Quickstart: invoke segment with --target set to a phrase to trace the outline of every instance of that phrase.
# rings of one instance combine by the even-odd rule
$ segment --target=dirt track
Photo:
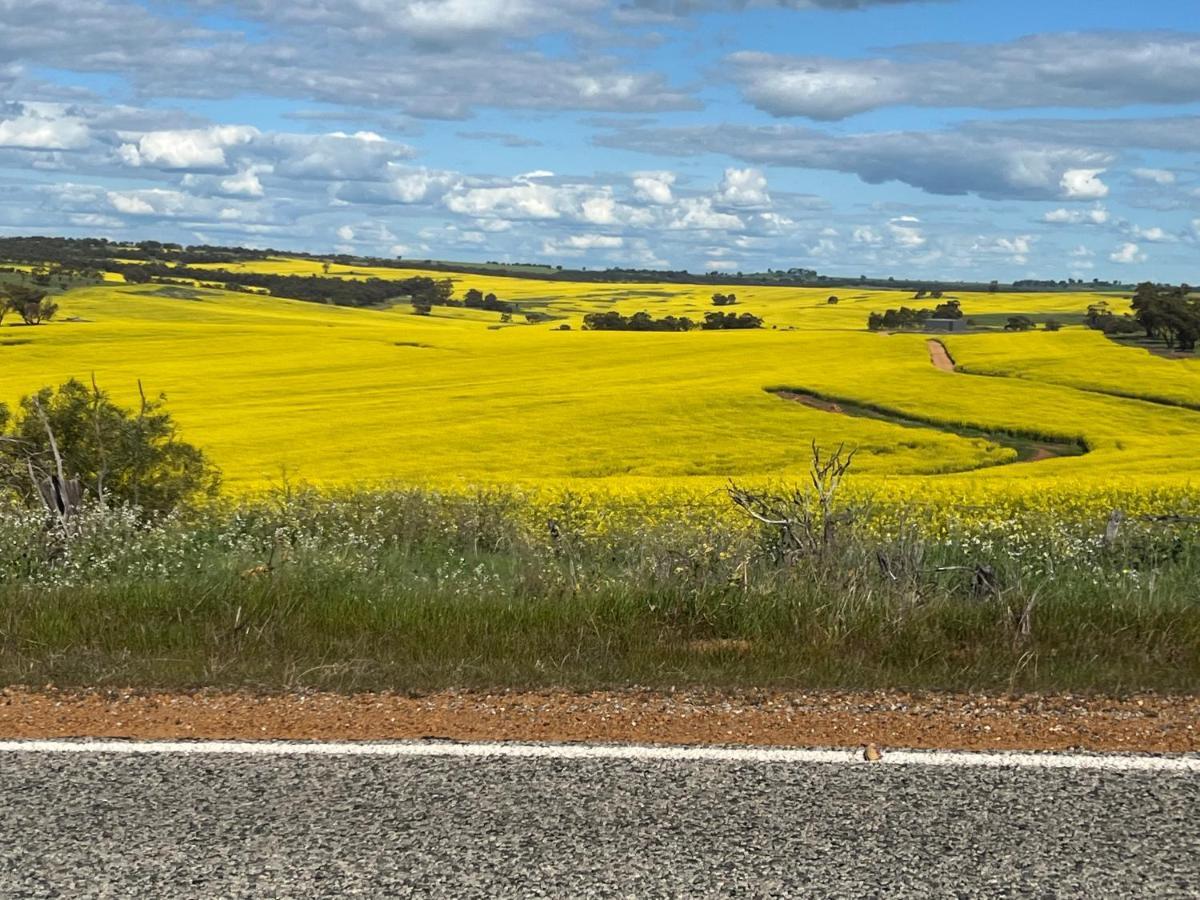
[[[963,695],[923,697],[899,693],[874,694],[765,692],[733,694],[631,691],[578,694],[558,692],[439,693],[418,698],[386,693],[347,696],[313,693],[279,695],[37,691],[13,689],[0,691],[0,739],[84,737],[159,739],[415,739],[432,737],[471,740],[596,741],[855,747],[871,742],[884,746],[916,748],[1200,752],[1200,698],[1135,697],[1119,700],[1032,696],[1015,698]]]
[[[930,355],[931,361],[936,368],[942,371],[952,373],[956,371],[955,363],[942,342],[937,340],[927,340],[927,347]]]

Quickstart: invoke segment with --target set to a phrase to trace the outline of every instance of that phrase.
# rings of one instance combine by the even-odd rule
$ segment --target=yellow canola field
[[[1200,468],[1200,412],[1101,393],[1137,383],[1141,395],[1200,405],[1198,365],[1113,345],[1096,333],[1070,328],[1055,334],[973,334],[945,338],[953,355],[972,375],[941,372],[930,363],[926,335],[874,335],[863,328],[869,311],[919,303],[898,292],[775,288],[738,288],[739,309],[761,315],[774,330],[673,334],[581,331],[581,315],[596,308],[703,316],[712,286],[573,284],[461,275],[457,287],[493,290],[505,300],[538,301],[556,322],[501,325],[496,313],[440,308],[426,318],[400,308],[382,312],[341,308],[219,290],[156,285],[102,285],[63,293],[59,319],[42,327],[0,327],[3,400],[10,403],[39,386],[92,375],[119,400],[133,404],[140,378],[150,393],[165,392],[184,437],[208,450],[233,490],[255,490],[288,482],[341,486],[389,483],[564,485],[623,494],[668,490],[705,497],[730,478],[794,482],[807,477],[810,442],[856,447],[860,481],[895,494],[965,504],[1004,494],[1071,493],[1079,495],[1190,484]],[[1081,313],[1097,296],[1082,294],[960,296],[968,314]],[[777,397],[769,389],[800,390],[889,410],[929,424],[914,426],[823,411]],[[1004,432],[1087,443],[1087,455],[1024,462],[985,432]],[[369,273],[404,278],[415,271],[382,269]],[[313,262],[290,260],[299,275]]]

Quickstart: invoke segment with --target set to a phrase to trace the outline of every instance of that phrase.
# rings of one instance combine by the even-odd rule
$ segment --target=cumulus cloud
[[[0,105],[0,147],[42,151],[57,150],[78,150],[88,145],[90,137],[88,126],[78,118],[64,113],[62,107],[12,103]]]
[[[1043,217],[1043,221],[1054,224],[1089,224],[1102,225],[1107,223],[1110,218],[1110,213],[1103,205],[1097,204],[1089,209],[1069,209],[1061,207],[1046,213]]]
[[[1167,231],[1159,226],[1143,227],[1134,225],[1131,229],[1130,233],[1135,239],[1152,243],[1172,243],[1178,241],[1178,236]]]
[[[672,187],[676,179],[675,173],[667,171],[636,172],[633,177],[633,183],[637,196],[642,199],[660,205],[670,204],[673,200]]]
[[[737,215],[716,210],[710,197],[705,197],[683,198],[677,203],[675,215],[666,226],[674,230],[699,230],[703,231],[724,230],[741,230],[745,225]]]
[[[190,198],[182,192],[155,188],[129,191],[107,191],[106,196],[111,208],[122,214],[137,216],[175,216],[188,211],[191,206]]]
[[[1108,195],[1110,189],[1098,178],[1106,169],[1070,169],[1064,172],[1060,181],[1063,197],[1067,199],[1095,199],[1102,198]]]
[[[743,209],[753,209],[769,207],[772,202],[767,190],[767,181],[761,170],[753,168],[742,169],[734,168],[727,168],[717,192],[717,200],[721,206]]]
[[[251,142],[259,133],[257,129],[249,126],[221,125],[206,129],[153,131],[142,135],[134,142],[122,144],[118,151],[119,158],[128,166],[189,170],[219,170],[227,167],[226,149]]]
[[[1122,244],[1109,255],[1109,259],[1113,262],[1121,264],[1133,264],[1147,261],[1147,255],[1142,252],[1138,244],[1131,242],[1127,242]]]
[[[990,238],[980,237],[971,245],[970,252],[976,254],[989,254],[1007,257],[1009,261],[1015,264],[1022,265],[1027,263],[1036,237],[1026,234],[1009,237],[1001,236]]]
[[[1036,35],[993,45],[937,44],[895,48],[889,55],[868,59],[843,59],[817,56],[801,57],[754,52],[735,53],[729,59],[734,78],[750,103],[775,116],[801,116],[821,120],[839,119],[880,107],[900,105],[1010,109],[1028,107],[1114,108],[1135,104],[1164,104],[1200,102],[1200,36],[1165,32],[1149,33],[1080,32]]]
[[[226,194],[235,196],[260,197],[264,195],[264,189],[258,175],[273,171],[273,166],[251,166],[241,171],[220,180],[219,185],[222,192]]]
[[[902,216],[891,219],[886,226],[894,242],[901,247],[912,248],[921,247],[926,243],[926,239],[920,228],[920,219],[913,216]]]
[[[590,250],[612,250],[622,248],[625,242],[622,236],[594,234],[577,234],[559,238],[548,238],[542,242],[542,252],[549,256],[580,256]]]

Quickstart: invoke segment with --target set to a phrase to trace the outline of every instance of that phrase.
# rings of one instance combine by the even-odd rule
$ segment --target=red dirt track
[[[938,369],[945,372],[953,373],[956,371],[955,364],[944,345],[939,340],[928,340],[927,345],[932,364]]]
[[[468,740],[578,741],[838,747],[879,746],[971,750],[1068,750],[1146,752],[1200,752],[1200,698],[1134,697],[1119,700],[1055,696],[910,695],[901,693],[681,692],[622,691],[583,693],[549,691],[484,693],[448,691],[417,697],[389,693],[346,695],[322,693],[279,694],[29,690],[17,688],[0,691],[0,739],[95,737],[141,739],[275,739],[386,740],[433,738]]]

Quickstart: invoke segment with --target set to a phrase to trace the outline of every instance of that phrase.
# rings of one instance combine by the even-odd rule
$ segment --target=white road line
[[[885,750],[881,761],[870,763],[863,761],[861,751],[744,747],[501,743],[460,743],[448,741],[396,742],[44,740],[43,740],[0,740],[0,753],[41,754],[222,754],[256,756],[375,756],[409,758],[432,757],[481,758],[600,759],[648,761],[701,761],[800,764],[828,763],[868,766],[946,766],[1006,768],[1081,769],[1200,774],[1200,756],[1161,756],[1114,754],[1087,754],[929,751],[925,750]]]

